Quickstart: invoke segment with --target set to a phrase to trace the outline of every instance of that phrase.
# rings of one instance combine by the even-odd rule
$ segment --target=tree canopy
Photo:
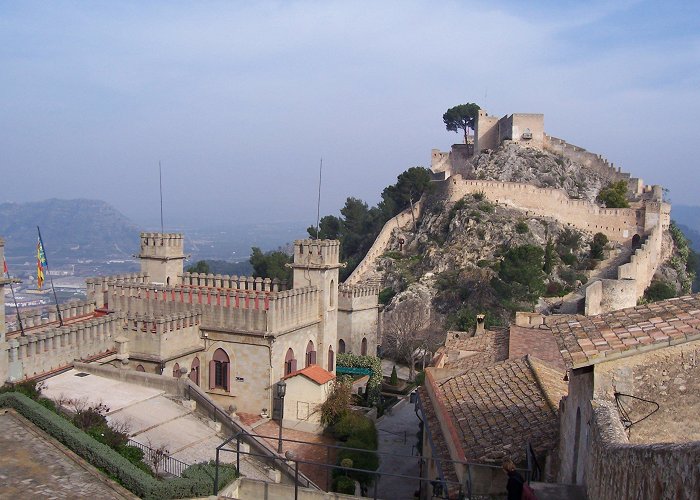
[[[466,103],[449,108],[443,115],[443,120],[447,130],[459,133],[459,131],[463,131],[464,135],[465,144],[467,143],[468,131],[470,129],[474,129],[476,120],[480,107],[474,103]]]
[[[286,282],[291,285],[292,277],[292,269],[285,266],[292,261],[292,257],[281,251],[274,251],[263,253],[259,247],[253,247],[251,252],[250,263],[253,267],[253,277],[269,278],[273,279],[276,278]]]
[[[545,292],[543,264],[544,250],[540,247],[532,245],[522,245],[510,249],[505,253],[498,270],[498,278],[494,279],[492,283],[494,288],[501,297],[515,305],[522,302],[534,305]]]
[[[210,268],[208,264],[205,260],[201,260],[190,266],[186,268],[186,272],[193,273],[206,274],[210,274]]]
[[[629,208],[628,195],[628,190],[627,181],[622,180],[608,184],[606,187],[601,189],[597,197],[597,201],[604,204],[608,208]]]

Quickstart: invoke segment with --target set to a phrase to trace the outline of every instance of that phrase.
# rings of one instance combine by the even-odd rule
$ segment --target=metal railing
[[[157,450],[129,438],[127,445],[139,448],[144,454],[144,462],[148,464],[154,471],[159,472],[161,471],[177,477],[181,477],[184,470],[191,466],[167,454],[162,450]]]
[[[214,422],[220,422],[228,426],[234,433],[231,439],[236,436],[262,451],[257,457],[263,462],[269,464],[277,464],[281,471],[290,478],[296,477],[305,484],[305,487],[314,488],[320,490],[320,488],[302,473],[293,470],[285,461],[270,445],[256,438],[257,436],[246,431],[215,403],[213,402],[203,390],[187,379],[186,392],[187,398],[196,402]],[[239,463],[237,463],[238,470],[240,470]]]
[[[459,461],[435,457],[428,458],[397,454],[386,452],[303,441],[286,438],[282,438],[282,443],[294,443],[326,448],[328,450],[346,450],[395,457],[405,460],[415,459],[421,466],[420,470],[424,472],[427,459],[436,462],[439,468],[443,469],[445,465],[450,464],[455,468],[463,466],[465,474],[463,482],[445,479],[443,474],[440,478],[432,478],[421,475],[409,475],[349,467],[344,467],[340,465],[301,459],[289,453],[284,458],[280,457],[276,460],[294,470],[294,483],[295,499],[298,499],[298,487],[307,487],[308,478],[305,482],[299,470],[299,465],[306,465],[329,470],[341,470],[345,472],[358,472],[371,475],[373,479],[373,490],[372,497],[377,500],[379,480],[383,477],[391,477],[418,481],[421,490],[428,485],[432,485],[433,493],[433,498],[452,498],[456,495],[459,499],[467,499],[472,498],[472,469],[477,468],[502,469],[499,466]],[[243,451],[240,445],[243,437],[253,437],[278,441],[280,437],[238,433],[227,439],[216,448],[216,458],[215,495],[219,492],[218,478],[221,452],[236,453],[236,467],[240,471],[240,459],[241,455],[265,458],[270,457],[250,451]],[[235,444],[233,449],[225,447],[235,440]],[[529,470],[517,469],[529,474]]]

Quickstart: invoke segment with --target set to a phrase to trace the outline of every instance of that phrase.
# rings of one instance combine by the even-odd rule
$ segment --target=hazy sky
[[[158,220],[158,160],[163,162],[166,227],[203,223],[302,220],[315,223],[319,158],[325,162],[321,213],[336,213],[349,195],[375,204],[383,187],[409,166],[429,165],[431,148],[446,149],[461,136],[446,131],[440,117],[448,107],[473,100],[495,116],[525,111],[545,113],[545,131],[602,155],[648,182],[667,186],[675,203],[698,204],[700,89],[700,2],[564,2],[480,1],[440,2],[304,2],[10,2],[0,0],[0,201],[25,201],[49,198],[93,198],[107,200],[140,225],[155,227]]]

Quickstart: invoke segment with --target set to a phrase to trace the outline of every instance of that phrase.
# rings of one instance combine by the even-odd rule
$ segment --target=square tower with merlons
[[[320,330],[318,352],[325,353],[330,345],[335,349],[337,339],[338,305],[338,292],[339,270],[343,265],[339,261],[340,249],[340,242],[336,240],[318,240],[307,239],[294,241],[293,274],[293,287],[298,288],[311,286],[321,290],[321,298],[319,302],[319,316],[322,322]],[[325,356],[321,356],[319,360],[323,358],[322,367],[326,365]]]
[[[183,273],[184,259],[183,235],[179,233],[152,233],[142,232],[140,236],[140,252],[138,256],[141,263],[141,273],[148,274],[148,278],[151,283],[173,286],[179,282],[179,276]]]

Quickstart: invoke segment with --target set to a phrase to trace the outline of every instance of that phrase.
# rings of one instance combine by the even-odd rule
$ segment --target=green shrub
[[[344,475],[338,475],[333,481],[332,487],[332,491],[343,494],[354,495],[355,491],[355,481]]]
[[[414,381],[417,386],[422,386],[424,382],[425,378],[425,372],[421,370],[416,375]]]
[[[390,303],[392,299],[396,294],[396,292],[391,287],[387,287],[387,288],[382,289],[379,294],[378,300],[380,304],[386,305]]]
[[[336,360],[337,366],[359,368],[368,368],[371,372],[367,386],[368,396],[368,401],[371,406],[378,402],[380,393],[382,380],[381,361],[377,356],[365,356],[348,353],[339,353]]]
[[[569,266],[575,265],[577,258],[575,254],[571,253],[564,253],[563,255],[559,255],[563,263]]]
[[[493,205],[487,201],[484,201],[480,203],[479,202],[478,209],[485,213],[490,213],[494,212],[495,209]]]
[[[515,229],[518,234],[524,234],[528,232],[529,232],[529,228],[526,222],[524,221],[519,221],[516,225]]]
[[[645,299],[651,302],[672,298],[676,296],[676,290],[674,286],[667,282],[654,280],[646,290],[644,294]]]
[[[604,249],[608,242],[608,237],[604,234],[599,232],[595,234],[593,239],[590,245],[590,255],[592,259],[603,259],[604,255]]]
[[[481,201],[485,199],[486,196],[484,191],[479,191],[472,193],[472,195],[473,199],[477,201]]]
[[[385,257],[390,258],[395,260],[399,260],[403,259],[404,255],[399,252],[395,251],[389,251],[384,253],[383,257]]]
[[[376,478],[376,475],[368,471],[375,471],[379,466],[379,457],[375,450],[367,449],[366,451],[342,449],[338,454],[339,460],[350,459],[353,461],[353,467],[357,469],[361,469],[369,472],[351,471],[345,471],[348,477],[355,479],[364,485],[371,485]],[[347,442],[348,447],[359,448],[362,442],[353,439]]]
[[[343,415],[333,427],[332,431],[337,440],[349,442],[351,439],[362,443],[361,448],[372,449],[376,449],[377,443],[377,432],[373,421],[357,412],[350,411]],[[355,447],[349,444],[346,446]]]
[[[608,208],[629,208],[628,195],[628,186],[626,181],[622,180],[620,181],[614,182],[601,189],[596,199],[599,203],[603,203]]]
[[[394,386],[398,385],[398,378],[397,373],[396,366],[394,365],[392,370],[389,383]]]

